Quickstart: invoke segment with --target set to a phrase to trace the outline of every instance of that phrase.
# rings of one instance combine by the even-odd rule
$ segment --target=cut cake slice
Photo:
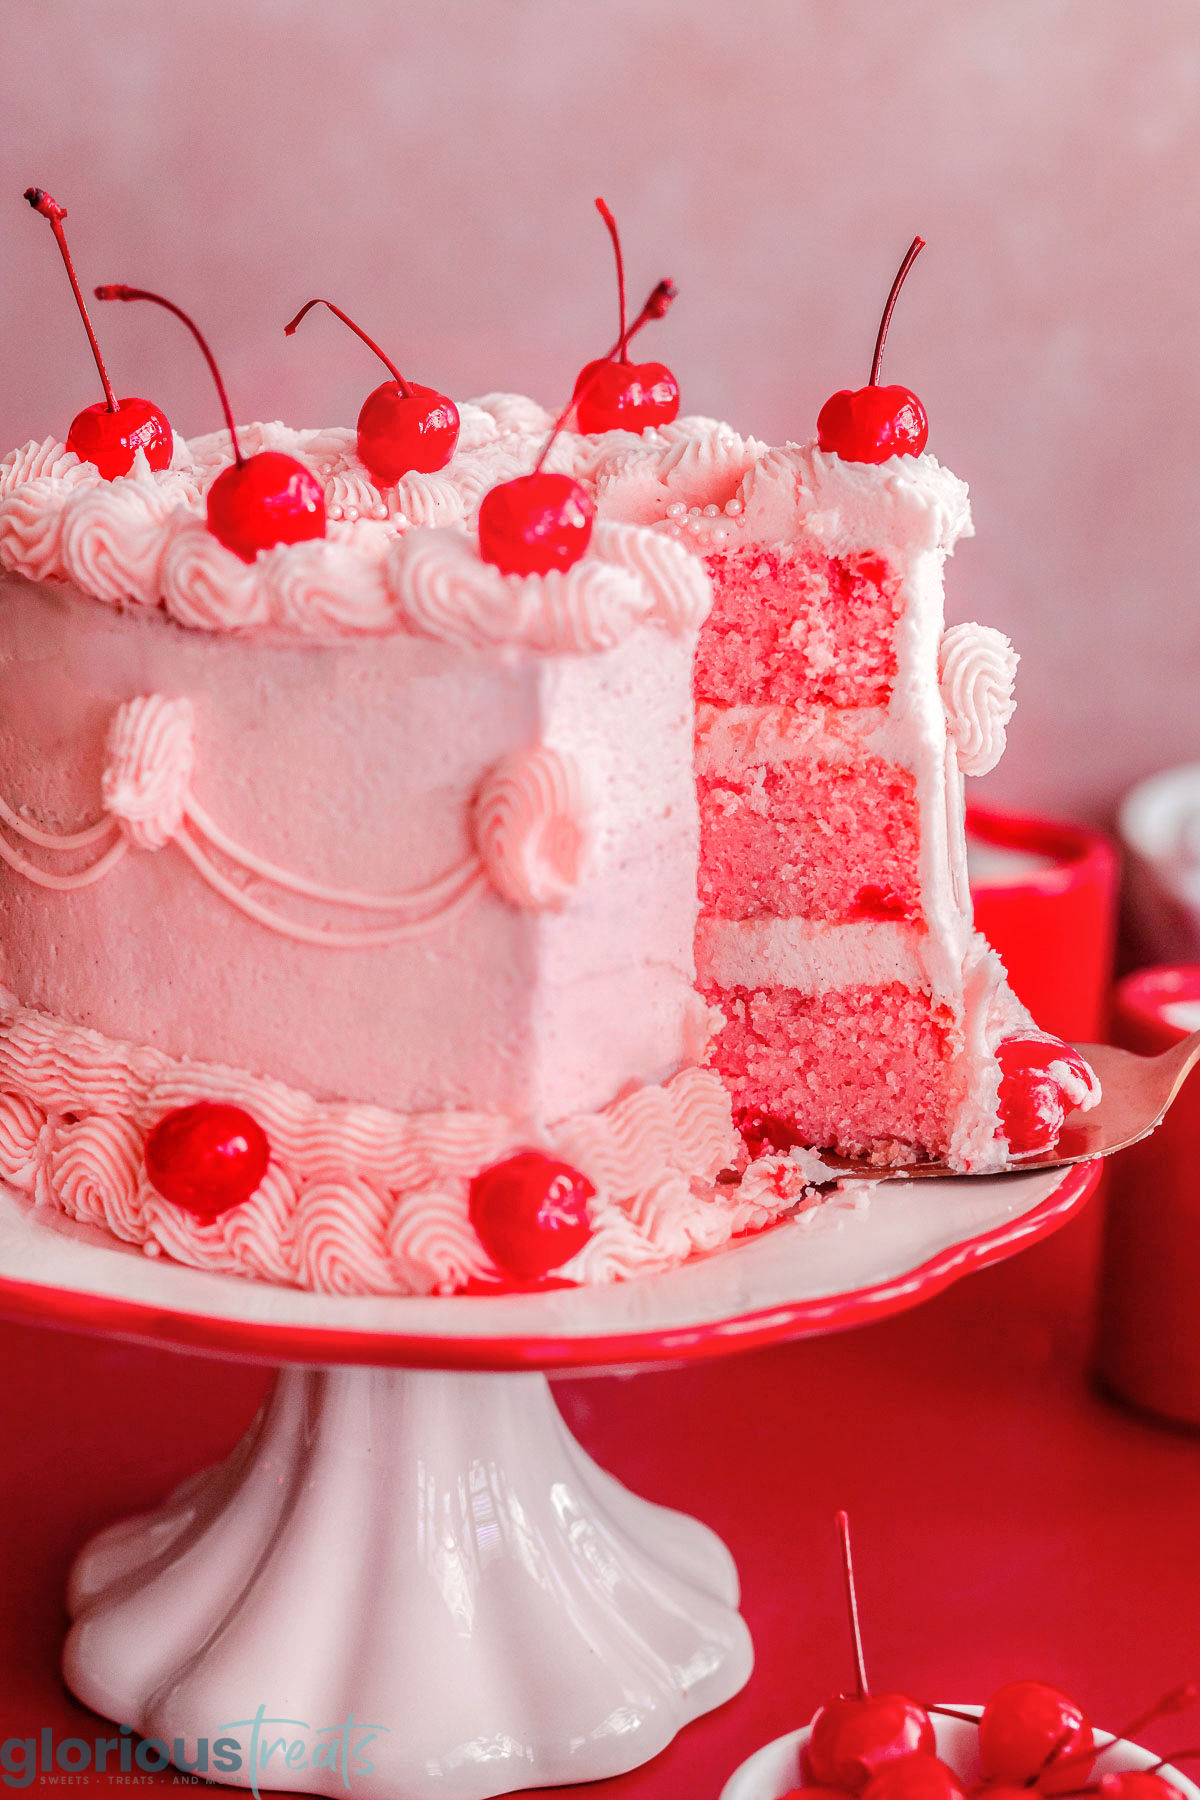
[[[1000,632],[971,624],[944,630],[943,566],[958,539],[972,531],[966,486],[928,454],[857,464],[812,445],[766,450],[709,421],[695,420],[669,444],[621,455],[596,471],[600,509],[677,535],[706,558],[716,600],[700,637],[696,668],[696,770],[701,823],[697,983],[717,1014],[710,1058],[731,1091],[738,1120],[753,1150],[804,1142],[890,1163],[925,1155],[964,1170],[1003,1166],[1010,1152],[1000,1126],[1001,1043],[1038,1030],[1009,987],[1000,959],[974,929],[966,869],[963,776],[991,768],[1003,750],[1017,657]],[[1094,1084],[1055,1066],[1067,1110],[1095,1096]]]

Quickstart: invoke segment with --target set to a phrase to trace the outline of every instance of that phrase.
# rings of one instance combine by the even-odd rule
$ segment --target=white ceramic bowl
[[[1118,830],[1125,852],[1125,912],[1139,962],[1200,962],[1200,763],[1160,771],[1134,787],[1124,799],[1118,814]]]
[[[763,1746],[736,1770],[721,1791],[719,1800],[778,1800],[801,1783],[801,1754],[810,1734],[810,1727],[804,1727]],[[964,1721],[932,1715],[938,1754],[969,1786],[980,1778],[977,1728]],[[1105,1753],[1100,1772],[1147,1768],[1158,1761],[1156,1753],[1122,1740]],[[1200,1800],[1200,1789],[1176,1770],[1166,1766],[1162,1772],[1189,1800]],[[981,1706],[947,1701],[957,1710],[980,1714]],[[1096,1730],[1097,1741],[1111,1744],[1111,1734]]]

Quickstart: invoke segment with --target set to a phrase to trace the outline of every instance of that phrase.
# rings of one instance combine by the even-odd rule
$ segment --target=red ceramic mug
[[[1118,866],[1116,848],[1103,834],[1087,827],[1030,816],[973,807],[966,812],[973,901],[977,926],[1001,954],[1014,991],[1042,1028],[1073,1042],[1099,1041],[1104,1035],[1114,943]]]
[[[1137,1406],[1175,1420],[1200,1426],[1200,1078],[1192,1075],[1157,1132],[1110,1161],[1096,1361],[1099,1375],[1112,1390]],[[1158,1054],[1200,1027],[1200,965],[1166,965],[1139,971],[1121,980],[1114,993],[1113,1028],[1116,1043],[1142,1054]]]

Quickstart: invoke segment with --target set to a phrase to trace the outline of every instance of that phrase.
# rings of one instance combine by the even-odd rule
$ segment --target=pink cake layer
[[[735,1116],[745,1127],[765,1118],[783,1121],[804,1142],[864,1155],[896,1146],[920,1145],[937,1157],[948,1149],[950,1114],[959,1096],[948,1059],[950,1037],[928,997],[896,984],[886,986],[853,986],[809,996],[788,988],[707,989],[706,997],[725,1015],[726,1023],[717,1035],[711,1060],[732,1092]]]
[[[715,589],[714,607],[701,634],[695,677],[696,698],[728,704],[826,701],[843,707],[875,705],[887,700],[896,670],[894,631],[899,612],[899,583],[883,558],[873,553],[831,558],[809,541],[782,547],[748,546],[706,558]]]
[[[767,914],[825,920],[872,918],[914,920],[920,916],[918,803],[913,775],[874,756],[855,763],[832,763],[809,759],[712,777],[698,778],[701,827],[700,899],[703,911],[738,920]]]

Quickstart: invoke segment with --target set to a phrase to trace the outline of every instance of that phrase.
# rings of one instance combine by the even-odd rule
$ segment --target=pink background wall
[[[670,272],[682,296],[652,346],[680,375],[686,405],[770,438],[807,437],[828,392],[864,381],[879,307],[900,253],[917,229],[928,239],[893,330],[886,373],[920,392],[932,417],[931,448],[972,483],[979,537],[951,565],[950,615],[1000,624],[1024,654],[1008,758],[979,795],[1103,817],[1132,778],[1200,753],[1197,469],[1200,428],[1200,9],[1182,0],[920,0],[852,6],[809,0],[301,0],[2,0],[0,36],[0,442],[64,430],[95,384],[48,228],[20,203],[26,184],[44,184],[70,209],[72,240],[85,282],[122,279],[159,287],[192,308],[212,333],[240,416],[351,422],[378,366],[326,316],[286,342],[281,325],[310,294],[327,293],[373,328],[409,372],[459,395],[511,386],[554,404],[613,333],[608,247],[590,200],[603,191],[621,218],[634,290]],[[218,422],[203,367],[173,322],[145,308],[99,309],[118,390],[154,397],[186,434]]]

